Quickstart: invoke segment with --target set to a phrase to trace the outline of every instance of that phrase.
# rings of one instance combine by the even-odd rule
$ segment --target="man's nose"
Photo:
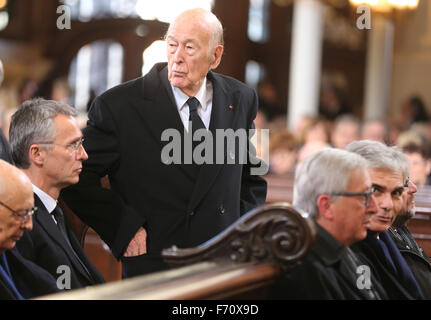
[[[377,203],[376,199],[374,195],[371,195],[370,203],[366,209],[367,213],[372,214],[378,213],[377,212]]]
[[[86,152],[85,147],[84,149],[83,145],[80,145],[78,150],[76,151],[76,155],[79,160],[87,160],[88,158],[88,154]]]
[[[417,186],[413,183],[414,182],[410,180],[409,183],[408,188],[408,192],[409,194],[416,193],[418,190]]]
[[[21,228],[26,230],[31,231],[33,227],[32,218],[32,216],[30,216],[21,224]]]
[[[381,196],[378,203],[378,207],[379,207],[385,210],[392,210],[394,206],[393,205],[392,197],[387,193],[385,193],[385,194]]]
[[[183,50],[181,46],[179,45],[178,45],[176,50],[174,54],[174,61],[175,63],[179,63],[183,61]]]

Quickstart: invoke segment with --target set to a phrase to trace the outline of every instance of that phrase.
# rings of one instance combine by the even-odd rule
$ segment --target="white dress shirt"
[[[212,83],[205,78],[203,83],[201,87],[195,96],[195,98],[199,101],[200,105],[198,108],[198,113],[207,129],[209,128],[212,108],[213,92],[213,88]],[[188,130],[189,114],[189,107],[186,103],[190,97],[183,92],[178,88],[175,87],[171,85],[176,103],[181,119],[186,130]]]
[[[49,195],[43,191],[33,184],[33,190],[34,192],[39,198],[46,208],[49,213],[51,214],[51,213],[55,208],[57,205],[57,200],[54,199]],[[51,216],[56,224],[57,223],[52,214]]]

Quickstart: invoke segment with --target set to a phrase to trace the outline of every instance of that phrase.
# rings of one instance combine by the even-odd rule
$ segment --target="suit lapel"
[[[217,128],[225,130],[232,127],[235,112],[240,108],[231,108],[228,106],[238,106],[240,99],[238,92],[231,92],[225,87],[223,82],[218,77],[218,76],[210,71],[207,76],[208,80],[212,81],[213,87],[213,101],[210,124],[210,130],[213,137],[214,151],[214,157],[215,159],[216,133]],[[202,164],[189,204],[187,212],[193,210],[199,203],[211,187],[220,171],[225,164],[217,164]]]
[[[88,279],[88,275],[87,274],[81,265],[76,259],[73,252],[71,252],[71,249],[67,243],[66,240],[54,221],[51,215],[46,208],[42,202],[36,194],[34,194],[35,204],[38,208],[37,212],[34,216],[36,220],[50,238],[55,243],[65,252],[69,259],[73,264],[76,270],[78,270],[84,277]]]
[[[142,94],[143,102],[134,107],[139,113],[149,129],[153,136],[160,144],[163,147],[168,143],[161,140],[162,134],[165,130],[172,130],[178,132],[181,142],[181,146],[183,146],[184,140],[184,126],[178,111],[171,87],[168,78],[168,70],[166,64],[156,64],[147,76],[143,78],[143,89]],[[185,165],[182,160],[177,166],[183,170],[188,176],[193,177],[195,176],[194,168],[190,165]]]

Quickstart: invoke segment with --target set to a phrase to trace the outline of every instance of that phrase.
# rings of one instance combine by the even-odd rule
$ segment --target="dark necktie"
[[[57,223],[57,225],[60,231],[68,244],[72,249],[73,250],[71,243],[70,243],[66,228],[64,216],[62,209],[57,205],[51,214],[53,215]]]
[[[191,123],[192,128],[192,132],[191,133],[193,138],[195,132],[199,129],[206,129],[206,128],[201,118],[198,113],[197,108],[198,110],[199,103],[198,99],[194,97],[190,97],[186,102],[189,106],[189,124]],[[202,142],[198,140],[194,142],[194,139],[192,144],[193,150]],[[203,150],[202,155],[204,156],[205,154],[205,150]],[[189,126],[189,130],[190,132],[190,128]]]
[[[73,248],[70,241],[66,228],[66,226],[63,212],[59,205],[57,205],[51,214],[52,214],[57,222],[57,225],[60,231],[64,237],[71,250],[74,257],[79,263],[85,271],[86,272],[90,279],[92,279],[92,277],[85,265],[79,257]]]
[[[196,130],[200,129],[204,129],[206,128],[202,120],[199,115],[197,110],[199,105],[199,100],[194,97],[192,97],[188,99],[186,103],[189,105],[189,111],[190,117],[189,115],[189,120],[192,124],[192,130],[193,134]]]

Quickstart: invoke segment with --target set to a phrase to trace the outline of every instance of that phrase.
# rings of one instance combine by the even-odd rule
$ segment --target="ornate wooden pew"
[[[175,299],[266,299],[269,285],[283,272],[287,272],[302,260],[312,245],[315,237],[315,230],[314,223],[307,214],[298,212],[287,203],[275,203],[255,209],[243,216],[233,225],[212,239],[196,248],[179,249],[175,247],[164,250],[162,255],[167,264],[171,266],[172,270],[165,271],[83,289],[42,297],[38,299],[156,299],[160,300]]]

